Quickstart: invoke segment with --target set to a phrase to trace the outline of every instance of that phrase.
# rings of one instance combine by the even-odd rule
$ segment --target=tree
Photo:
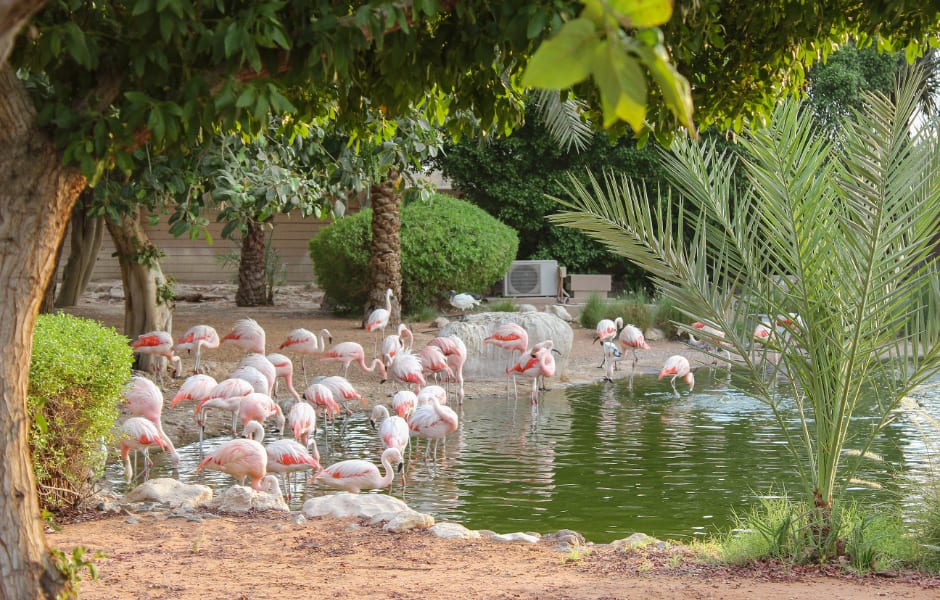
[[[734,160],[711,145],[682,140],[663,159],[673,187],[685,204],[675,213],[662,198],[649,198],[641,185],[613,175],[588,187],[571,184],[570,199],[559,199],[565,210],[551,219],[583,230],[652,273],[660,287],[690,319],[711,324],[724,334],[703,334],[717,356],[726,349],[737,356],[758,397],[771,409],[785,435],[804,486],[820,548],[827,550],[834,498],[844,489],[878,432],[888,425],[905,394],[940,370],[940,264],[929,258],[940,219],[940,145],[927,128],[910,129],[921,82],[915,75],[898,88],[895,105],[884,96],[870,94],[856,120],[845,121],[836,144],[820,133],[812,114],[792,98],[779,106],[767,128],[747,132],[742,141],[747,152],[744,167],[751,185],[739,196],[731,182]],[[867,433],[848,441],[849,423],[861,394],[875,395],[880,411]],[[761,314],[774,332],[763,348],[755,340],[755,326]],[[672,227],[677,222],[690,223],[692,234]],[[850,442],[858,457],[843,456]],[[781,394],[777,378],[782,378],[787,395]]]

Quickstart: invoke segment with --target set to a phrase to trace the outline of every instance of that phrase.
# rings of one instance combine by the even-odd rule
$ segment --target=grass
[[[688,320],[675,306],[672,301],[665,297],[651,298],[643,292],[631,292],[619,297],[609,299],[593,293],[582,308],[579,318],[580,325],[585,328],[593,329],[601,319],[615,319],[620,316],[625,324],[633,324],[644,330],[653,327],[660,329],[669,340],[677,335],[676,322],[683,322]]]

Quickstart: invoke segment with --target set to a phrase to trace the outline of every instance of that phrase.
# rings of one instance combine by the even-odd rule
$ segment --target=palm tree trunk
[[[33,105],[9,66],[0,68],[0,175],[4,183],[0,188],[0,316],[0,345],[4,355],[0,369],[0,446],[4,449],[0,465],[0,553],[0,598],[50,598],[60,595],[74,598],[75,592],[56,567],[48,548],[41,516],[28,443],[29,421],[26,404],[33,331],[41,299],[55,268],[54,256],[64,234],[70,211],[86,182],[76,168],[64,168],[51,142],[37,126]]]
[[[62,282],[55,301],[55,307],[74,307],[89,283],[103,239],[105,225],[103,217],[89,217],[87,213],[92,199],[90,190],[86,188],[72,212],[70,223],[71,231],[69,257],[62,275]]]
[[[266,262],[266,250],[264,224],[249,218],[248,227],[243,238],[239,264],[238,287],[235,298],[237,306],[243,307],[262,306],[273,304],[273,297],[269,296],[265,274]]]
[[[401,240],[400,236],[401,222],[400,214],[401,206],[401,196],[397,187],[400,182],[400,175],[395,171],[390,171],[387,180],[373,185],[370,190],[370,197],[372,208],[372,237],[369,264],[370,287],[368,304],[365,308],[364,319],[373,308],[384,307],[386,289],[392,289],[393,295],[392,310],[389,323],[398,323],[401,318]]]

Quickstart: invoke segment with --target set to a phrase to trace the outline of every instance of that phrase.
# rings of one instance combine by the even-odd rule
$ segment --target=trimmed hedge
[[[92,490],[92,484],[102,476],[112,429],[118,416],[121,393],[130,375],[133,356],[127,338],[95,321],[62,313],[54,315],[39,315],[34,332],[27,405],[31,423],[29,440],[41,507],[50,512],[76,507]]]
[[[402,307],[406,311],[440,304],[450,289],[466,292],[480,293],[503,277],[515,259],[518,248],[518,238],[515,231],[472,204],[444,194],[435,194],[428,199],[412,202],[401,209]],[[338,312],[362,310],[368,300],[368,263],[371,238],[371,208],[339,220],[325,228],[309,244],[317,283]]]

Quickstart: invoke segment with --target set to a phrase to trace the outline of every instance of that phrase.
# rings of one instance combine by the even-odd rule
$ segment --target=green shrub
[[[41,506],[44,510],[55,511],[74,507],[90,492],[92,483],[102,475],[110,433],[117,418],[121,392],[130,374],[133,355],[126,338],[94,321],[61,313],[56,315],[39,315],[34,332],[27,401],[31,424],[29,440]]]
[[[450,289],[479,294],[505,275],[516,255],[519,241],[514,231],[475,206],[448,195],[437,194],[426,200],[415,201],[403,207],[401,214],[402,307],[405,312],[440,304]],[[336,222],[323,229],[309,244],[317,282],[337,312],[361,310],[367,302],[368,288],[368,258],[371,239],[371,210],[366,209]]]

